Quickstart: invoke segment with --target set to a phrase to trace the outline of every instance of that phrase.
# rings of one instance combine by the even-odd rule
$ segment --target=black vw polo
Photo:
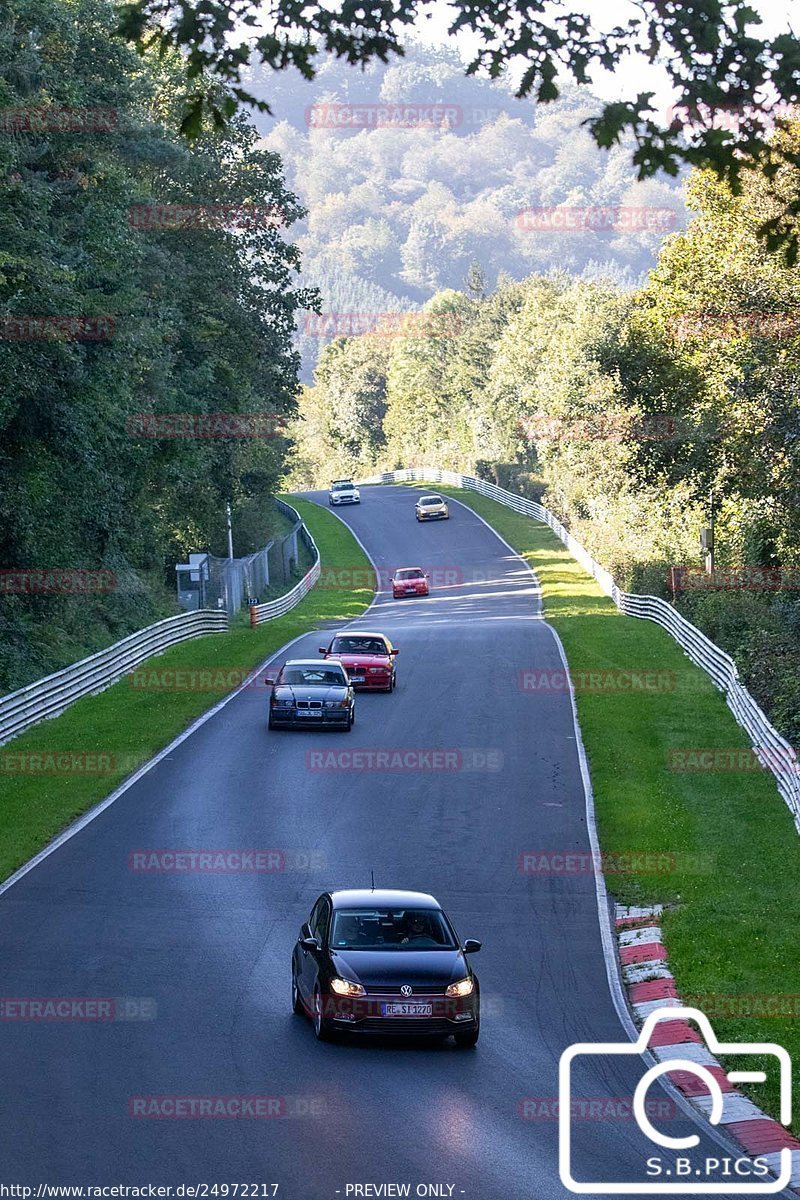
[[[479,950],[482,943],[469,939],[461,944],[446,914],[431,895],[409,891],[358,889],[322,893],[315,904],[308,921],[302,927],[292,955],[292,1002],[295,1013],[305,1012],[311,1017],[317,1039],[324,1040],[337,1032],[448,1036],[452,1034],[459,1046],[475,1046],[480,1026],[479,982],[466,956]]]

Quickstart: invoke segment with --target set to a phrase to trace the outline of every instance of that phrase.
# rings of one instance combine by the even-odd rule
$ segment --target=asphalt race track
[[[361,507],[340,510],[380,568],[421,565],[434,576],[431,598],[396,601],[384,590],[360,626],[385,631],[400,648],[396,693],[359,696],[353,733],[267,732],[266,691],[246,689],[178,745],[99,816],[0,896],[0,993],[6,997],[137,997],[144,1020],[0,1020],[0,1179],[27,1185],[277,1183],[279,1200],[346,1200],[350,1184],[447,1185],[441,1195],[482,1200],[546,1200],[569,1195],[558,1179],[556,1106],[558,1056],[573,1041],[626,1041],[607,983],[592,872],[525,875],[518,865],[526,851],[589,852],[585,803],[569,695],[529,695],[518,686],[519,671],[562,667],[530,573],[474,515],[455,505],[451,521],[418,526],[410,488],[365,488]],[[299,927],[323,888],[368,885],[372,870],[377,884],[434,892],[461,934],[485,943],[474,962],[482,985],[483,1028],[476,1050],[416,1042],[315,1043],[310,1023],[290,1012],[289,962]],[[646,1157],[660,1153],[625,1116],[580,1121],[575,1174],[590,1180],[642,1180]],[[129,869],[130,854],[147,849],[280,849],[286,869],[264,873],[141,872]],[[135,1096],[277,1096],[275,1119],[146,1119],[129,1115]],[[428,750],[448,749],[450,770],[351,770],[344,758],[325,769],[309,769],[311,751]],[[582,1098],[630,1098],[641,1062],[606,1059],[589,1062],[578,1074]],[[317,631],[293,646],[288,656],[314,654],[327,636]],[[695,1129],[677,1110],[663,1127],[673,1137]],[[704,1134],[694,1156],[722,1156],[719,1144]]]

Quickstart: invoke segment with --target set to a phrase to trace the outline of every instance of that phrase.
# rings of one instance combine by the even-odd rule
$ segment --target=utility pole
[[[227,502],[226,507],[227,533],[228,555],[229,560],[233,560],[234,556],[233,551],[232,526],[231,515],[231,504]]]
[[[715,502],[714,489],[712,488],[709,494],[709,525],[701,530],[701,548],[705,553],[705,570],[708,575],[713,575],[715,564]]]

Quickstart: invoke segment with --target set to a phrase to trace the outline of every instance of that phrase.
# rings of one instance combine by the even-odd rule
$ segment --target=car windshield
[[[428,497],[420,500],[420,505],[425,506],[435,506],[443,503],[442,498],[440,497]]]
[[[356,637],[337,637],[332,644],[331,653],[336,654],[367,655],[387,655],[387,646],[380,638]]]
[[[332,484],[332,490],[348,490],[354,487],[353,486],[352,481],[339,481]]]
[[[300,667],[295,666],[283,669],[278,680],[278,685],[306,685],[310,686],[323,685],[346,686],[346,680],[341,670],[333,667],[316,666]]]
[[[395,578],[399,580],[411,580],[421,578],[423,577],[423,572],[418,569],[403,569],[396,572]]]
[[[457,944],[441,911],[433,909],[393,908],[361,908],[340,910],[335,913],[330,945],[332,949],[406,951],[455,949]]]

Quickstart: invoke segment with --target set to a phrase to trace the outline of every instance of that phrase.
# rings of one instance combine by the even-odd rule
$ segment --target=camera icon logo
[[[658,1009],[647,1016],[636,1042],[612,1043],[575,1043],[563,1052],[559,1065],[559,1170],[562,1184],[575,1194],[635,1194],[705,1195],[712,1194],[775,1194],[789,1186],[792,1173],[792,1152],[787,1148],[780,1150],[780,1174],[766,1182],[704,1182],[698,1179],[694,1182],[640,1180],[629,1182],[579,1181],[573,1177],[571,1107],[572,1093],[572,1065],[575,1059],[587,1056],[598,1058],[647,1055],[655,1026],[661,1021],[692,1021],[697,1027],[709,1051],[716,1056],[737,1055],[771,1056],[777,1060],[779,1073],[780,1121],[785,1127],[791,1123],[791,1060],[787,1050],[774,1043],[724,1043],[718,1041],[707,1017],[699,1009],[681,1006]],[[647,1090],[661,1076],[674,1071],[688,1072],[700,1078],[707,1087],[710,1100],[709,1123],[718,1126],[723,1114],[724,1100],[719,1081],[707,1066],[687,1058],[676,1057],[654,1062],[642,1075],[633,1094],[632,1111],[639,1129],[654,1144],[668,1151],[684,1151],[700,1145],[699,1135],[672,1137],[655,1128],[646,1111]],[[763,1070],[734,1070],[726,1073],[730,1083],[764,1083],[767,1077]]]

